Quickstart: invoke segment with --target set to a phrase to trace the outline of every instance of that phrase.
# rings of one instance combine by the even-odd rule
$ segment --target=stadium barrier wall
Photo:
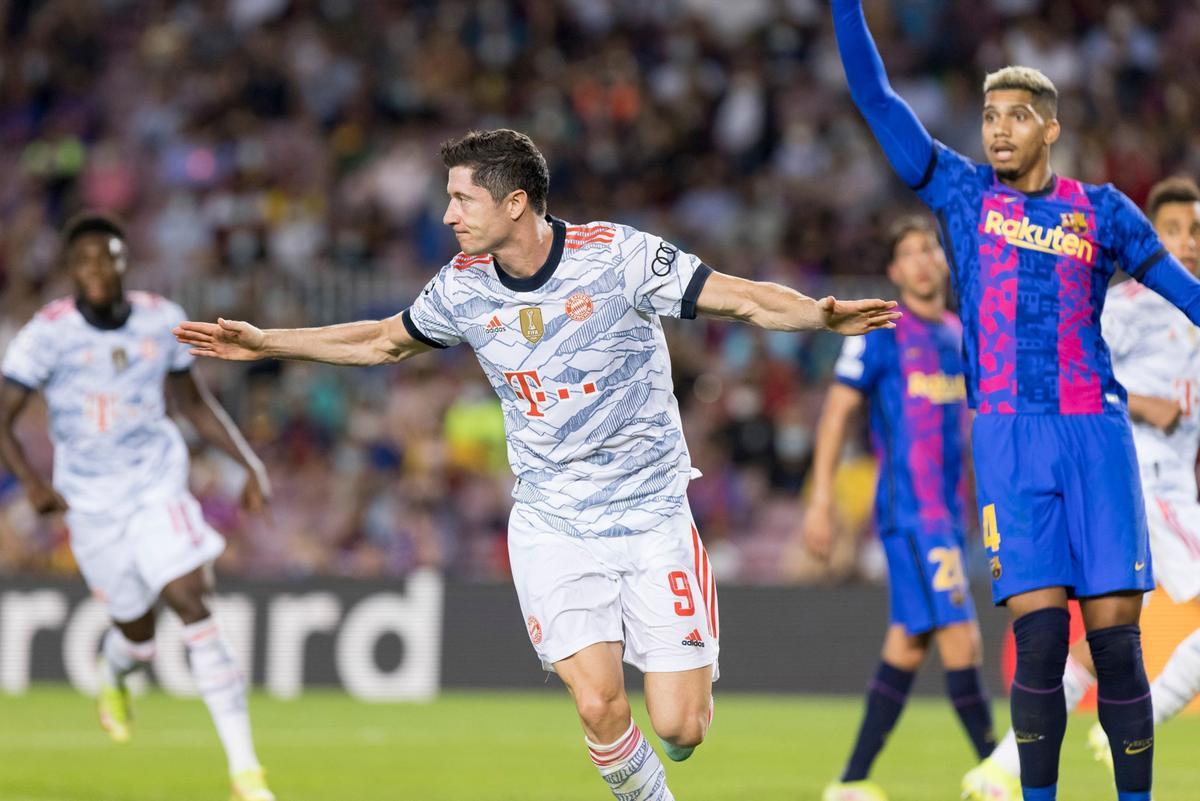
[[[532,650],[511,584],[459,584],[427,570],[397,581],[322,580],[222,583],[213,607],[253,683],[276,697],[291,698],[312,687],[336,687],[367,701],[427,700],[443,689],[541,687],[547,680]],[[742,587],[721,587],[721,690],[859,694],[873,669],[888,617],[885,587]],[[0,692],[23,693],[31,682],[68,682],[87,694],[95,689],[95,653],[108,620],[102,605],[78,581],[0,578]],[[194,694],[177,619],[168,612],[159,617],[157,657],[150,672],[155,682],[172,695]],[[977,596],[987,653],[987,681],[993,694],[1003,693],[999,655],[1006,629],[1006,617]],[[931,664],[918,683],[917,692],[942,693],[941,671]],[[631,685],[640,684],[635,671],[629,670]]]

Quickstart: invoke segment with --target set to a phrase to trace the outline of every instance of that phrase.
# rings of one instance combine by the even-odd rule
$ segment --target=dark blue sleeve
[[[905,101],[892,90],[880,55],[867,27],[860,0],[832,0],[835,33],[851,96],[863,115],[896,173],[908,186],[918,189],[928,182],[935,166],[935,150],[933,140]]]
[[[1150,222],[1130,199],[1114,187],[1108,185],[1112,231],[1111,248],[1128,274],[1169,301],[1185,313],[1194,324],[1200,325],[1200,282],[1176,259],[1167,252]]]
[[[1184,312],[1193,324],[1200,325],[1200,283],[1179,261],[1164,251],[1161,257],[1146,269],[1139,280]]]

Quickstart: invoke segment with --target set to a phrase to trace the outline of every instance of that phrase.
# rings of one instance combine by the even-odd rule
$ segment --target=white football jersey
[[[179,430],[166,414],[163,381],[167,373],[189,369],[194,359],[170,332],[185,316],[180,306],[150,293],[128,292],[131,314],[122,327],[106,330],[91,325],[78,310],[72,297],[47,304],[12,340],[0,368],[5,377],[43,394],[49,413],[50,433],[54,448],[54,484],[75,514],[123,515],[148,499],[176,494],[187,486],[188,452]]]
[[[619,536],[646,532],[667,522],[683,502],[692,471],[673,388],[669,356],[659,316],[695,318],[696,300],[712,269],[656,236],[605,221],[577,227],[549,217],[554,233],[553,248],[545,264],[530,278],[516,279],[499,269],[490,255],[459,255],[430,281],[402,318],[411,336],[436,348],[468,342],[501,400],[505,418],[509,462],[518,480],[512,497],[534,511],[552,530],[575,536]]]
[[[1178,468],[1191,476],[1200,443],[1200,332],[1181,311],[1155,292],[1134,281],[1127,281],[1109,288],[1100,326],[1111,353],[1115,376],[1130,394],[1176,399],[1183,411],[1179,424],[1169,435],[1146,423],[1133,423],[1133,431],[1139,461],[1144,469],[1155,463],[1166,469]]]

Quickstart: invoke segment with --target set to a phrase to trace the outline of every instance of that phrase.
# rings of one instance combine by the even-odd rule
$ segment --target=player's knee
[[[575,701],[578,714],[585,727],[591,731],[602,731],[608,729],[615,723],[626,721],[631,715],[628,700],[620,686],[610,687],[601,686],[593,688],[576,688],[575,693]]]
[[[702,743],[707,733],[711,717],[709,709],[691,708],[678,708],[652,717],[652,722],[656,735],[673,745],[684,748],[696,747]]]
[[[1089,632],[1087,638],[1091,651],[1097,678],[1102,686],[1110,686],[1114,680],[1122,684],[1130,682],[1138,687],[1145,682],[1141,645],[1140,628],[1135,625],[1120,625]]]
[[[970,624],[962,624],[948,627],[940,631],[937,638],[938,650],[944,667],[950,670],[963,669],[977,665],[981,660],[981,647],[979,633],[975,626]]]
[[[1038,689],[1051,689],[1061,684],[1069,649],[1069,615],[1066,609],[1058,607],[1048,607],[1025,614],[1014,621],[1013,627],[1017,656],[1017,681],[1029,688]]]

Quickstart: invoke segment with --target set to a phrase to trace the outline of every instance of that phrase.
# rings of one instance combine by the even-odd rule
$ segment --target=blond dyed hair
[[[984,93],[1003,90],[1021,90],[1032,94],[1034,107],[1048,120],[1056,118],[1058,97],[1058,92],[1052,81],[1043,73],[1035,68],[1020,66],[1007,66],[986,76],[983,86]]]

